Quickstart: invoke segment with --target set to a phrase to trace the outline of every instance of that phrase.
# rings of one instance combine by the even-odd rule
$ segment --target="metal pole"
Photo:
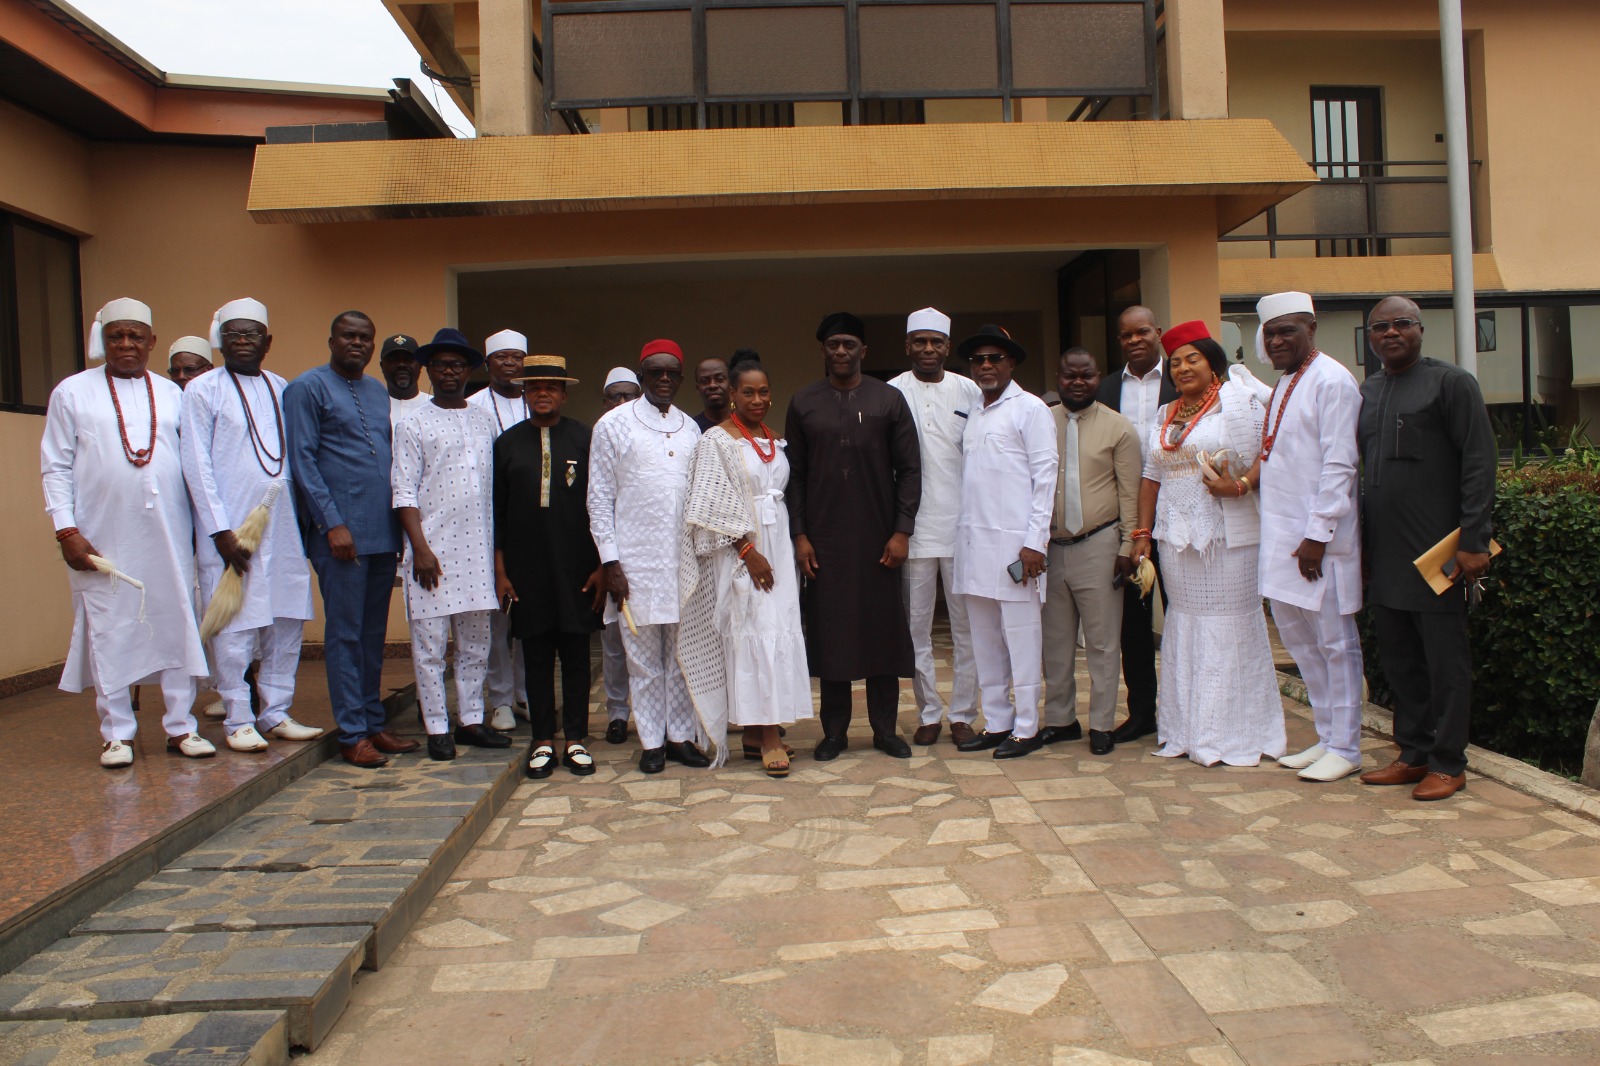
[[[1477,367],[1475,297],[1466,90],[1461,0],[1439,0],[1447,162],[1447,186],[1449,195],[1454,318],[1457,365],[1476,376]]]

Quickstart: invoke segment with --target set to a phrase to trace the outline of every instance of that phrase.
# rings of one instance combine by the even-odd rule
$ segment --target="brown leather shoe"
[[[1465,788],[1465,774],[1448,775],[1441,772],[1429,771],[1412,792],[1413,799],[1420,801],[1442,800]]]
[[[1415,784],[1423,780],[1428,774],[1427,766],[1407,764],[1396,758],[1388,766],[1359,775],[1359,780],[1364,784],[1378,786],[1405,785]]]
[[[421,747],[420,743],[414,740],[404,740],[386,729],[369,736],[370,744],[379,751],[388,754],[402,754],[416,751]]]
[[[929,725],[921,725],[915,731],[912,738],[914,744],[922,746],[934,745],[938,741],[942,728],[941,723],[936,723]]]
[[[341,754],[346,762],[359,768],[373,769],[385,766],[389,760],[373,744],[370,739],[365,738],[353,745],[341,745]]]
[[[977,735],[969,723],[953,721],[950,726],[950,735],[952,743],[957,745],[974,740]]]

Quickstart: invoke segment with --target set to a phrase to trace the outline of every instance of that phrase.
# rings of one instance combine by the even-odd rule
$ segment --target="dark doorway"
[[[1117,320],[1123,311],[1142,302],[1140,279],[1140,254],[1136,249],[1083,252],[1058,271],[1058,306],[1063,347],[1083,347],[1095,355],[1108,374],[1120,372],[1123,362],[1116,338]]]

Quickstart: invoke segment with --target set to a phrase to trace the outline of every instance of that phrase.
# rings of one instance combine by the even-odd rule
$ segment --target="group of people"
[[[1155,755],[1250,766],[1269,756],[1310,781],[1335,781],[1359,770],[1363,561],[1397,710],[1398,759],[1363,782],[1414,785],[1417,799],[1443,798],[1462,787],[1470,680],[1462,595],[1436,595],[1410,561],[1456,530],[1455,579],[1466,586],[1486,571],[1495,446],[1472,376],[1421,356],[1422,324],[1415,303],[1393,296],[1375,308],[1367,333],[1383,367],[1363,384],[1316,348],[1315,308],[1304,293],[1263,298],[1256,351],[1283,375],[1270,389],[1228,358],[1200,321],[1161,329],[1147,307],[1128,308],[1117,324],[1125,368],[1108,379],[1086,349],[1069,348],[1054,366],[1059,405],[1048,406],[1013,379],[1030,354],[1001,327],[987,325],[953,345],[950,317],[930,306],[906,320],[906,372],[886,383],[864,373],[866,326],[847,311],[827,316],[816,331],[824,374],[792,395],[781,434],[767,424],[778,398],[755,351],[701,362],[694,379],[705,409],[693,417],[674,404],[686,375],[683,349],[659,338],[604,380],[606,411],[592,429],[561,414],[574,379],[561,356],[530,354],[526,336],[502,330],[478,349],[459,331],[385,338],[378,354],[385,385],[365,373],[378,337],[368,315],[346,311],[331,323],[328,362],[288,382],[262,368],[272,344],[266,307],[251,299],[223,305],[207,338],[185,337],[170,349],[170,384],[147,371],[155,336],[149,307],[126,298],[105,305],[90,332],[91,365],[52,394],[42,452],[46,500],[72,577],[76,620],[62,688],[95,688],[107,767],[132,762],[131,684],[159,679],[169,749],[194,758],[215,754],[192,717],[197,681],[210,677],[222,698],[228,746],[245,752],[321,734],[288,717],[313,571],[323,593],[328,690],[345,761],[368,768],[421,746],[388,731],[379,682],[391,591],[401,572],[428,756],[450,760],[458,743],[506,748],[518,713],[532,722],[527,775],[589,774],[590,638],[601,629],[609,742],[623,743],[632,712],[643,773],[722,764],[732,731],[772,777],[790,772],[786,727],[813,715],[810,678],[819,679],[820,762],[848,748],[853,682],[863,681],[873,747],[894,758],[912,754],[896,725],[900,677],[912,678],[919,746],[938,743],[946,717],[957,749],[1007,759],[1080,738],[1074,665],[1080,639],[1086,654],[1090,753],[1157,733]],[[1261,599],[1309,690],[1319,743],[1289,756]],[[940,583],[951,627],[953,683],[945,700],[934,676],[933,615]],[[1167,602],[1158,684],[1152,620],[1155,586]],[[447,648],[453,642],[457,723],[451,728],[445,690]],[[1116,725],[1118,661],[1128,689],[1126,720]],[[467,397],[470,375],[487,363],[489,386]]]

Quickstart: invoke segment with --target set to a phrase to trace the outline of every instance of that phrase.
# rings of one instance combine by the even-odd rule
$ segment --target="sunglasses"
[[[1009,354],[1003,353],[980,353],[969,357],[969,362],[974,365],[978,365],[991,364],[998,365],[1006,359],[1012,358]]]

